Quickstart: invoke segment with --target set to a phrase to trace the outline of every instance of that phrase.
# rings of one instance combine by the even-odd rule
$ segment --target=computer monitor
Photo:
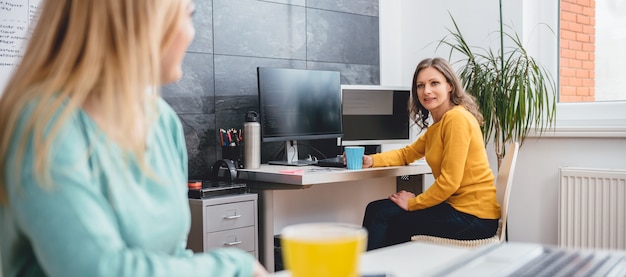
[[[269,161],[274,164],[299,165],[297,150],[297,140],[335,139],[342,136],[342,99],[340,77],[340,73],[336,71],[312,70],[264,67],[257,67],[259,105],[262,142],[285,141],[285,148],[286,156],[284,161]]]
[[[402,87],[358,86],[345,86],[342,88],[343,100],[343,137],[338,140],[338,146],[359,145],[408,144],[410,143],[410,120],[408,110],[408,102],[410,98],[410,89]]]

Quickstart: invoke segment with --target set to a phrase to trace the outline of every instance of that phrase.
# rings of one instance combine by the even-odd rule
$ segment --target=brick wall
[[[595,101],[595,74],[595,0],[561,0],[560,23],[560,97],[559,102],[591,102]]]

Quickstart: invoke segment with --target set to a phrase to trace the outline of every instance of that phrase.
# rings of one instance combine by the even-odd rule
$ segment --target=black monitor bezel
[[[336,74],[339,82],[337,86],[339,101],[343,100],[340,81],[340,72],[336,71],[287,68],[273,67],[257,67],[258,102],[259,116],[261,127],[261,136],[262,142],[276,142],[285,141],[308,140],[315,140],[326,139],[341,138],[343,135],[343,125],[342,118],[343,110],[341,103],[337,106],[340,110],[339,113],[338,124],[339,128],[331,132],[325,133],[314,133],[314,132],[284,135],[268,135],[266,129],[266,107],[263,103],[263,95],[262,88],[261,71],[274,71],[274,73],[281,71],[300,71],[319,72]]]

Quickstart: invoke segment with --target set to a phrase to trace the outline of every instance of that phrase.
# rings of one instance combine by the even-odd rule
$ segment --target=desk
[[[422,276],[428,276],[446,266],[472,253],[473,249],[423,243],[419,242],[409,242],[365,252],[361,257],[359,265],[359,272],[364,276],[370,275],[381,276],[403,277]],[[272,276],[279,277],[290,277],[291,275],[287,270],[275,272]]]
[[[365,207],[369,202],[386,197],[395,192],[396,176],[413,175],[419,175],[432,172],[426,163],[403,166],[370,168],[359,170],[349,170],[341,168],[325,168],[313,166],[296,167],[290,166],[268,165],[263,164],[259,169],[239,169],[239,179],[243,179],[251,190],[259,194],[259,239],[260,261],[270,272],[274,272],[274,237],[280,229],[292,224],[308,222],[319,222],[323,221],[342,222],[361,225]],[[303,170],[298,173],[284,173],[285,170]]]
[[[362,253],[358,271],[365,276],[389,276],[398,277],[431,276],[461,277],[470,276],[626,276],[626,251],[618,250],[587,250],[559,248],[535,243],[512,242],[490,245],[473,249],[416,242],[405,243]],[[287,270],[274,273],[273,277],[291,277]]]

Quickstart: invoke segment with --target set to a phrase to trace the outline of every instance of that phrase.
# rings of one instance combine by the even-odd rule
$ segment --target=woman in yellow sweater
[[[410,192],[402,191],[395,193],[388,198],[371,202],[366,208],[363,225],[368,231],[368,250],[409,241],[412,235],[430,235],[458,239],[477,239],[490,237],[495,234],[500,213],[500,207],[497,201],[493,174],[489,164],[480,127],[483,119],[472,96],[465,92],[459,78],[446,60],[439,58],[421,60],[416,69],[413,79],[409,109],[413,122],[426,131],[415,143],[400,149],[363,157],[363,168],[405,165],[424,157],[432,170],[435,181],[427,190],[417,196]]]

